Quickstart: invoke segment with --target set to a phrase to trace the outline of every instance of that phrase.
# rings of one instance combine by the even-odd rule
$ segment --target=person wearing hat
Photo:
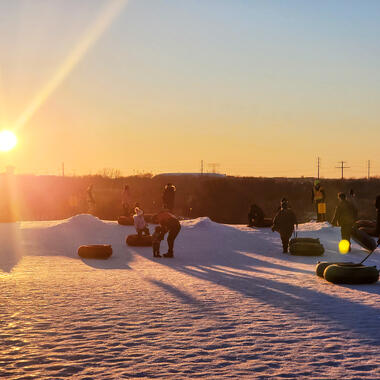
[[[168,209],[171,213],[173,211],[174,207],[175,197],[176,187],[170,183],[169,183],[165,186],[164,191],[162,197],[163,203],[163,207],[164,209]]]
[[[294,227],[298,225],[296,217],[293,211],[289,208],[287,199],[283,198],[281,201],[281,207],[275,217],[273,221],[272,232],[276,231],[280,233],[280,237],[281,237],[283,249],[283,254],[288,252],[289,241],[294,231]]]
[[[314,180],[314,185],[312,191],[312,202],[314,203],[317,215],[317,222],[322,222],[326,220],[326,210],[321,210],[321,208],[320,204],[324,204],[325,202],[325,192],[318,179]],[[325,212],[320,212],[323,211]]]

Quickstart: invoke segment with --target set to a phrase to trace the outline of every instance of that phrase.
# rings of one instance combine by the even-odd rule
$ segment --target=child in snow
[[[297,223],[296,217],[292,210],[288,209],[288,202],[284,197],[281,201],[281,208],[275,217],[273,222],[272,231],[276,231],[280,233],[283,249],[283,253],[288,253],[288,247],[290,238],[294,230],[294,228]]]
[[[162,239],[163,241],[163,232],[160,226],[157,226],[156,225],[154,234],[152,236],[153,257],[161,257],[160,252],[160,243]]]
[[[134,223],[138,236],[141,237],[143,233],[146,235],[150,235],[150,233],[145,221],[144,216],[143,210],[136,204],[135,210],[135,214],[133,216]]]

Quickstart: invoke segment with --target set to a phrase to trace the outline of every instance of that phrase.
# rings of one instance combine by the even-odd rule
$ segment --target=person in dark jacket
[[[353,225],[357,217],[357,210],[353,204],[346,200],[346,194],[341,192],[338,195],[339,203],[336,207],[333,218],[331,222],[332,225],[341,227],[341,236],[342,240],[346,240],[350,242],[351,233]],[[351,249],[351,243],[350,245],[349,252]]]
[[[180,231],[181,227],[180,223],[176,216],[166,211],[161,211],[157,216],[158,223],[161,225],[163,236],[168,232],[169,232],[167,240],[168,246],[168,252],[163,255],[164,257],[169,258],[174,257],[174,242],[177,236]]]
[[[296,217],[294,213],[288,206],[288,202],[284,197],[281,201],[281,209],[276,215],[273,221],[272,232],[276,231],[280,233],[280,235],[282,242],[283,250],[283,254],[288,252],[289,241],[293,232],[294,232],[294,227],[298,225]]]
[[[260,227],[262,224],[263,226],[264,218],[264,214],[261,208],[255,204],[252,204],[250,210],[250,211],[248,214],[248,226],[250,227],[255,226],[253,225]]]
[[[324,213],[320,213],[319,206],[320,204],[325,203],[325,191],[321,185],[319,180],[318,179],[314,181],[314,185],[312,191],[312,202],[314,203],[316,212],[317,214],[317,222],[322,222],[326,220],[326,214]]]
[[[172,212],[174,208],[175,197],[176,187],[170,183],[169,183],[165,186],[162,198],[163,202],[163,208],[166,209],[167,209]]]
[[[375,205],[377,214],[376,221],[376,232],[379,237],[377,244],[380,245],[380,196],[379,194],[376,198]]]

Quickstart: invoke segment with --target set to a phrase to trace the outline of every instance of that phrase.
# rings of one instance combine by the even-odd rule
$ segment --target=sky
[[[286,1],[274,0],[34,0],[0,0],[0,129],[12,129],[18,137],[18,144],[12,151],[0,154],[0,172],[8,165],[14,166],[17,173],[60,174],[63,161],[68,175],[96,174],[106,168],[118,169],[124,175],[148,172],[198,172],[203,159],[206,172],[210,163],[218,163],[220,171],[229,175],[252,176],[317,176],[317,156],[321,161],[320,173],[322,177],[340,177],[339,161],[346,161],[345,177],[365,177],[370,159],[371,175],[380,175],[380,159],[377,154],[380,135],[380,46],[377,41],[380,31],[380,2],[376,0],[290,0]]]

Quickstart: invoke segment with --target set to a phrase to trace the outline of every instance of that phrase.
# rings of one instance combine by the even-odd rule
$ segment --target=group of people
[[[177,217],[172,213],[174,206],[175,194],[176,190],[175,186],[168,182],[164,189],[162,198],[163,202],[163,211],[162,211],[156,215],[157,221],[159,225],[155,227],[152,237],[153,257],[162,257],[170,258],[174,257],[174,242],[181,229],[180,223]],[[133,218],[135,228],[138,235],[140,238],[144,235],[150,235],[149,229],[144,217],[144,212],[138,203],[135,203]],[[122,204],[125,216],[131,214],[131,198],[128,184],[125,186],[122,198]],[[169,251],[161,256],[160,251],[160,243],[164,238],[166,233],[168,233],[167,242]]]
[[[351,251],[351,233],[355,222],[358,218],[358,206],[354,192],[351,188],[348,200],[345,193],[341,192],[338,193],[338,204],[335,209],[331,223],[334,226],[339,226],[341,230],[341,239],[349,241],[349,251]],[[280,233],[281,240],[284,253],[288,253],[289,241],[295,229],[298,225],[296,216],[290,207],[287,198],[282,198],[279,209],[273,220],[272,231],[276,231]],[[317,222],[326,221],[325,192],[317,179],[314,184],[312,201],[316,204]],[[248,226],[260,226],[264,218],[264,214],[260,207],[252,203],[248,216]],[[380,233],[380,195],[376,197],[375,207],[377,211],[376,226],[376,232],[379,237]],[[377,244],[380,244],[380,236]],[[320,204],[324,204],[323,208]]]

